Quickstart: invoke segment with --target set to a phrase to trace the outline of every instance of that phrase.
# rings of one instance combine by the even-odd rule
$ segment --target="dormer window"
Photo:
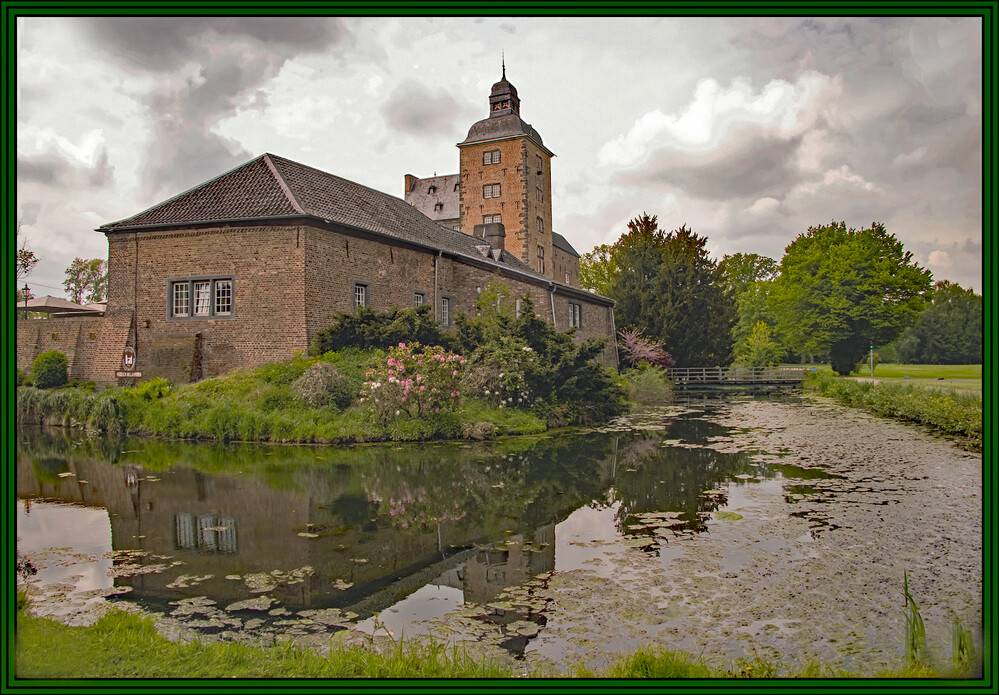
[[[428,189],[428,194],[432,194],[436,193],[437,189],[435,185],[431,184]]]
[[[442,211],[444,206],[443,203],[439,201],[435,203],[434,208],[435,211]]]
[[[452,189],[456,192],[460,191],[460,182],[456,182],[454,185],[454,189]]]

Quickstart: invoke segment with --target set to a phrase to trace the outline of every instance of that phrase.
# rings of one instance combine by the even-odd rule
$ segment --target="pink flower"
[[[404,349],[406,346],[407,345],[403,342],[400,342],[399,345],[399,347]]]
[[[457,376],[458,375],[458,371],[456,370],[453,371],[453,376]]]

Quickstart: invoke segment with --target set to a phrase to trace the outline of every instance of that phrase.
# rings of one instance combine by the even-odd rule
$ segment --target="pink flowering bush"
[[[643,335],[641,329],[631,331],[623,331],[618,334],[621,340],[618,344],[619,351],[623,359],[629,366],[636,367],[642,364],[646,364],[660,368],[669,368],[674,366],[674,360],[669,352],[665,350],[659,342]]]
[[[365,375],[365,401],[380,421],[385,423],[402,414],[415,418],[448,412],[461,403],[460,375],[466,358],[440,347],[422,346],[418,342],[406,343],[400,342],[398,346],[390,348],[387,354],[382,353],[377,357],[375,365]]]

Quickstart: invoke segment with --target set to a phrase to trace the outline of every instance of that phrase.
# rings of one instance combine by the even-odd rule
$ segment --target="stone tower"
[[[551,160],[555,155],[545,147],[539,134],[520,118],[520,100],[515,87],[506,79],[504,63],[502,79],[493,85],[490,93],[488,117],[472,125],[465,140],[457,144],[459,151],[460,210],[461,232],[487,238],[495,245],[502,244],[505,249],[548,278],[554,278],[551,194]],[[491,225],[502,224],[499,230]]]

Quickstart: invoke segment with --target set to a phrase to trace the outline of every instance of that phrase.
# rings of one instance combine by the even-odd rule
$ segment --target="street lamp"
[[[24,291],[25,313],[25,320],[28,316],[28,308],[29,288],[26,282],[23,291]]]

